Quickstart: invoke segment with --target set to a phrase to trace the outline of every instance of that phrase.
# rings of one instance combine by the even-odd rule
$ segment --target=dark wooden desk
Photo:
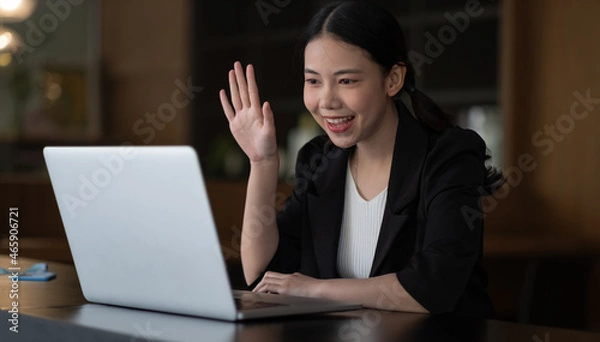
[[[19,282],[19,334],[8,332],[10,312],[0,310],[0,341],[202,341],[389,341],[544,341],[600,341],[600,334],[490,320],[479,320],[449,315],[434,316],[408,313],[367,310],[272,319],[240,323],[231,323],[199,318],[85,303],[79,287],[73,266],[50,262],[49,268],[59,276],[50,282]],[[10,282],[4,276],[0,281],[0,308],[7,310],[12,306],[8,297]],[[8,257],[0,257],[0,266],[7,267]],[[29,266],[34,260],[21,260],[23,268]]]
[[[54,262],[49,263],[49,271],[56,273],[58,277],[48,282],[20,281],[18,287],[18,292],[19,296],[18,301],[20,309],[41,307],[52,307],[82,305],[86,302],[81,291],[77,278],[74,266],[72,265]],[[0,277],[0,310],[9,310],[12,302],[8,295],[11,287],[11,283],[9,277]],[[22,272],[38,261],[26,258],[18,258]],[[0,256],[0,267],[8,268],[10,260],[7,256]]]

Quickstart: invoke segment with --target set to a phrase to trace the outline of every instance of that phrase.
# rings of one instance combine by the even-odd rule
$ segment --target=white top
[[[373,199],[366,201],[359,193],[350,170],[350,166],[348,166],[345,188],[345,195],[344,210],[341,230],[337,258],[337,265],[340,276],[346,278],[368,278],[370,273],[383,217],[387,196],[387,187]]]

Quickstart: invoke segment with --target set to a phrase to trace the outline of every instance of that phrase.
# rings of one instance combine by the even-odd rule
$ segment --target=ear
[[[391,97],[395,96],[402,88],[404,84],[405,77],[407,69],[406,66],[395,64],[390,71],[386,77],[385,82],[385,90],[388,96]]]

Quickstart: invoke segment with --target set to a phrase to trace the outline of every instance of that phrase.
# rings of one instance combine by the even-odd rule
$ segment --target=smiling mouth
[[[336,118],[325,118],[325,121],[331,125],[333,126],[337,126],[342,125],[354,119],[354,116],[346,116],[348,117]]]
[[[355,116],[347,116],[343,117],[339,117],[331,118],[324,117],[324,120],[329,131],[333,133],[339,134],[347,132],[353,125],[355,120]]]

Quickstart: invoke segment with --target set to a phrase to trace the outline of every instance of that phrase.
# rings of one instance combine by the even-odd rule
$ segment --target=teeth
[[[334,124],[340,124],[351,120],[354,117],[347,117],[343,118],[331,119],[326,119],[329,123]]]

